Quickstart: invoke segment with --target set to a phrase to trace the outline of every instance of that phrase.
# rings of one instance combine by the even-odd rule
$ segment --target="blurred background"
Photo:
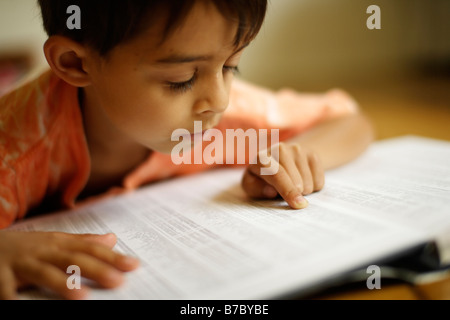
[[[450,0],[270,0],[267,18],[261,32],[244,54],[240,67],[242,78],[274,90],[287,87],[303,92],[323,92],[332,88],[341,88],[350,93],[359,103],[363,112],[367,114],[374,124],[377,140],[409,134],[413,134],[450,141]],[[41,24],[40,14],[35,0],[0,0],[0,95],[14,82],[33,70],[41,68],[47,64],[41,50],[46,37]],[[378,5],[381,11],[381,29],[369,30],[365,24],[370,15],[366,11],[370,5]],[[390,295],[381,295],[380,299],[410,299],[411,291],[406,289],[402,292],[395,291]],[[364,299],[359,293],[349,298]],[[375,299],[373,294],[367,298]]]
[[[247,50],[240,65],[241,77],[252,82],[276,90],[287,86],[302,92],[321,92],[337,87],[346,90],[358,101],[362,109],[373,121],[378,140],[406,134],[413,134],[450,140],[450,0],[271,0],[266,21],[258,37]],[[0,93],[13,81],[35,67],[46,65],[42,52],[42,46],[46,38],[42,27],[38,8],[35,0],[0,0]],[[369,30],[365,24],[371,14],[366,13],[367,8],[374,4],[380,7],[381,13],[381,29]]]

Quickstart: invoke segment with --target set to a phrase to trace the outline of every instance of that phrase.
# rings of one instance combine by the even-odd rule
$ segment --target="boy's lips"
[[[189,129],[179,129],[175,130],[172,134],[172,142],[175,138],[175,140],[185,139],[186,141],[189,137],[193,142],[195,138],[197,140],[202,140],[211,141],[212,136],[213,136],[215,131],[220,129],[215,128],[219,123],[219,121],[194,121],[194,127]]]

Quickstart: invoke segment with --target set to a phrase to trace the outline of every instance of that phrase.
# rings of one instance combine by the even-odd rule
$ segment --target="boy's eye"
[[[170,89],[171,90],[177,93],[183,93],[189,90],[192,90],[193,85],[194,85],[197,78],[197,73],[198,72],[194,73],[193,77],[187,81],[181,82],[169,82],[167,83]],[[223,66],[224,73],[225,72],[232,72],[232,74],[238,74],[239,70],[237,66]]]
[[[183,82],[168,82],[168,83],[170,90],[171,90],[177,93],[183,93],[189,90],[191,90],[195,82],[196,78],[196,74],[194,74],[192,78],[190,80]]]
[[[239,74],[239,70],[238,66],[224,66],[223,69],[228,72],[228,71],[233,73],[234,74]]]

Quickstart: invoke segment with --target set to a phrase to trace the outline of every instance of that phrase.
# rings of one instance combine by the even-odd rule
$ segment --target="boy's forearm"
[[[363,114],[359,113],[352,115],[344,116],[327,121],[320,124],[306,132],[289,140],[288,142],[298,143],[303,147],[314,151],[319,157],[325,170],[334,168],[349,162],[358,156],[367,148],[374,138],[374,133],[373,128],[369,120]]]

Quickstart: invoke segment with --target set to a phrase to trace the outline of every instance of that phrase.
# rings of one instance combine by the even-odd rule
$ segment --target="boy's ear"
[[[87,56],[87,49],[78,43],[66,37],[56,35],[48,38],[44,45],[44,53],[48,63],[55,74],[68,83],[77,87],[84,87],[91,84],[91,80],[88,72],[86,72],[85,67]]]

